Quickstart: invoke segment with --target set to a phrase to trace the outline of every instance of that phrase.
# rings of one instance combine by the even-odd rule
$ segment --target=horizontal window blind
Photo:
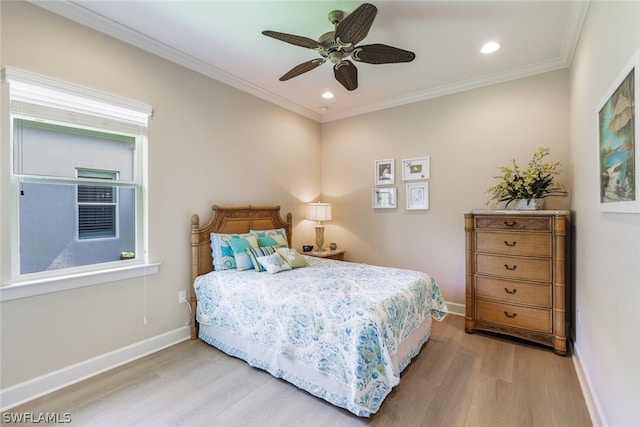
[[[78,212],[78,237],[82,239],[116,237],[117,233],[116,208],[117,208],[116,191],[118,191],[113,187],[88,185],[78,185],[77,190]],[[112,171],[103,171],[82,169],[78,169],[77,173],[78,177],[85,178],[93,178],[111,182],[117,178],[117,173]]]
[[[78,187],[78,203],[115,203],[115,192],[113,187],[92,186],[80,185]]]
[[[112,237],[116,237],[116,226],[115,217],[116,219],[115,205],[79,205],[79,237],[84,239],[89,238]]]

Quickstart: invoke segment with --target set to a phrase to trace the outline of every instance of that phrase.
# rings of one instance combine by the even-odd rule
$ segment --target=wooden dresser
[[[568,256],[569,211],[503,211],[473,211],[465,214],[466,256],[466,301],[465,332],[472,333],[476,330],[493,331],[533,341],[553,347],[555,353],[563,355],[567,353],[566,338],[565,288]]]

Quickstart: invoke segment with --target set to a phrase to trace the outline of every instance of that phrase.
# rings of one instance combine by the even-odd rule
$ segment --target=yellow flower
[[[543,198],[550,196],[567,196],[568,194],[564,186],[555,181],[554,176],[559,175],[560,162],[552,163],[542,163],[542,159],[550,153],[549,147],[540,147],[533,155],[526,170],[522,173],[515,159],[511,159],[513,168],[501,166],[497,168],[503,173],[493,177],[500,181],[486,191],[492,196],[486,203],[488,204],[493,201],[502,202],[507,202],[505,208],[514,200],[521,199],[525,199],[529,200]]]

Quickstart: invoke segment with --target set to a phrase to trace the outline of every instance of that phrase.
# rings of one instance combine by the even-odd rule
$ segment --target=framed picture
[[[391,187],[389,188],[374,188],[372,191],[372,206],[374,209],[389,208],[396,208],[396,187]]]
[[[420,182],[418,183],[410,183],[406,184],[406,210],[429,210],[429,186],[428,182]]]
[[[375,185],[391,185],[395,183],[394,159],[375,160]]]
[[[430,179],[430,157],[421,157],[417,158],[406,159],[402,160],[402,177],[403,181]]]
[[[636,109],[639,101],[639,92],[636,86],[639,73],[639,51],[636,52],[606,93],[604,99],[599,103],[597,112],[598,134],[599,210],[605,212],[619,212],[640,213],[640,195],[638,189],[640,154],[637,144],[639,138],[638,121]]]

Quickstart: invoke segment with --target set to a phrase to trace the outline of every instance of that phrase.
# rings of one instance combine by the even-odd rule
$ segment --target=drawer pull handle
[[[504,311],[505,316],[512,319],[516,317],[517,315],[517,313],[509,313],[506,311]]]
[[[510,243],[506,241],[504,241],[504,243],[505,245],[510,247],[514,247],[517,243],[518,242],[514,241]]]
[[[510,291],[509,289],[505,287],[504,289],[506,293],[511,294],[516,294],[517,290],[517,289],[514,288],[514,289]]]
[[[510,266],[506,264],[504,264],[504,266],[507,270],[514,271],[516,270],[517,266],[517,265]]]
[[[504,224],[508,227],[514,227],[517,223],[517,221],[504,221]]]

